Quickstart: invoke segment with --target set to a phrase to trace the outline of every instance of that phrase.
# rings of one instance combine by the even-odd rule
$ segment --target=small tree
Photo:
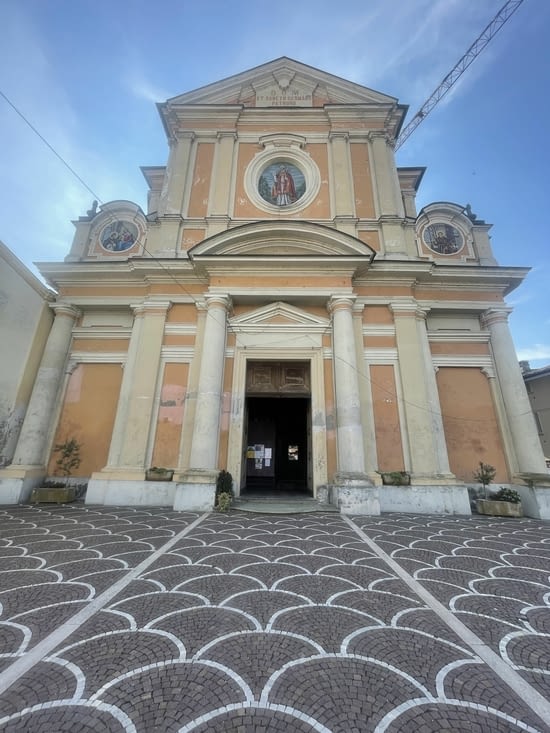
[[[233,479],[231,473],[221,469],[217,477],[216,484],[216,495],[223,493],[228,493],[233,497]]]
[[[82,460],[80,455],[81,445],[74,437],[70,439],[66,439],[63,443],[56,444],[53,451],[60,454],[60,455],[56,462],[56,474],[59,470],[65,477],[69,477],[74,469],[78,468]]]
[[[496,470],[492,465],[479,462],[479,468],[473,474],[475,480],[482,484],[485,498],[488,499],[488,487],[494,479],[496,474]]]

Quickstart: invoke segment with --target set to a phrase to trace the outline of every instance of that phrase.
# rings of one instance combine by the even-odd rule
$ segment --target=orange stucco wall
[[[167,314],[166,321],[168,323],[195,323],[197,319],[197,307],[193,304],[176,304],[178,303],[172,305]]]
[[[197,152],[190,199],[188,211],[190,217],[203,217],[207,215],[208,200],[214,152],[214,144],[210,143],[199,143],[197,147]]]
[[[185,363],[167,363],[164,370],[163,380],[157,421],[152,461],[152,465],[173,468],[178,467],[178,458],[187,383],[188,379],[189,365]]]
[[[370,370],[375,428],[377,457],[378,461],[378,471],[400,471],[405,469],[404,462],[394,369],[393,365],[371,365]]]
[[[369,166],[368,151],[366,144],[358,144],[351,145],[352,167],[355,199],[356,215],[361,218],[374,218],[375,214],[371,175]]]
[[[434,342],[430,344],[431,354],[456,354],[487,355],[490,353],[488,343],[444,342]]]
[[[129,341],[129,336],[128,339],[76,339],[73,341],[72,348],[73,351],[89,352],[127,352]]]
[[[494,466],[497,470],[496,481],[508,481],[509,477],[489,383],[486,376],[478,368],[456,367],[446,367],[438,369],[437,378],[445,434],[451,471],[460,479],[469,482],[473,482],[473,473],[477,468],[480,461]]]
[[[82,461],[78,469],[72,471],[75,476],[89,477],[92,472],[101,470],[107,463],[108,454],[123,372],[120,364],[79,364],[70,377],[65,395],[64,403],[55,436],[54,445],[74,438],[82,445],[81,452]],[[52,475],[56,473],[55,463],[59,456],[53,451],[48,468],[48,473]]]
[[[368,305],[363,312],[363,320],[365,324],[386,324],[388,325],[393,324],[393,315],[388,306],[374,306]]]

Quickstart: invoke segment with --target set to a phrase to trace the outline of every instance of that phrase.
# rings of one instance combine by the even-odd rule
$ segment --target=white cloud
[[[550,344],[534,344],[533,346],[517,350],[518,359],[530,361],[544,360],[546,361],[550,360]]]

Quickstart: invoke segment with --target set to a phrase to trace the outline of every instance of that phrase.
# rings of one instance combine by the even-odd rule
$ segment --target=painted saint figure
[[[279,206],[283,206],[288,205],[296,201],[296,192],[293,178],[286,166],[281,165],[275,175],[271,193],[273,201]]]

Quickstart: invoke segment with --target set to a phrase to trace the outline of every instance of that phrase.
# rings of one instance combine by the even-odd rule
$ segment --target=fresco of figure
[[[272,200],[279,206],[283,206],[291,204],[296,200],[296,192],[294,180],[291,174],[285,165],[281,165],[274,177],[272,189]]]

